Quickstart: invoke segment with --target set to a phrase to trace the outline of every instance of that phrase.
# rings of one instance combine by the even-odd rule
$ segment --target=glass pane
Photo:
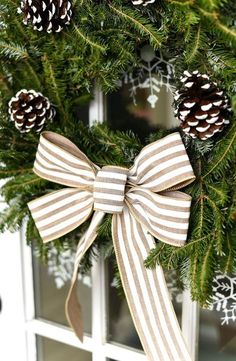
[[[89,99],[78,99],[78,100],[80,104],[75,104],[73,109],[74,115],[79,121],[81,121],[87,125],[89,124]]]
[[[221,325],[221,318],[219,312],[215,311],[206,310],[202,309],[200,315],[200,324],[199,347],[199,361],[235,361],[236,357],[236,322],[232,322],[228,324]]]
[[[141,349],[142,351],[142,346],[132,320],[127,303],[124,296],[119,294],[115,285],[114,270],[111,263],[107,265],[106,279],[107,283],[107,295],[108,317],[108,336],[107,334],[108,341],[115,342],[137,349]],[[182,310],[182,291],[178,289],[176,282],[176,278],[174,272],[167,272],[166,277],[167,283],[169,287],[172,300],[179,322],[181,322]]]
[[[42,337],[37,336],[37,361],[63,361],[67,360],[72,361],[92,361],[92,354],[88,352],[81,350],[71,346],[66,345],[56,341]]]
[[[141,344],[133,323],[126,300],[124,295],[119,295],[114,283],[114,270],[110,262],[107,266],[107,294],[108,316],[108,341],[117,342],[124,345],[139,349],[143,349]]]
[[[171,300],[177,317],[180,326],[181,326],[182,318],[182,309],[183,293],[181,287],[182,286],[180,281],[175,271],[171,271],[165,271],[165,277],[168,288],[170,295]]]
[[[150,103],[147,101],[149,89],[138,89],[136,96],[136,105],[130,95],[130,84],[124,84],[120,89],[120,90],[112,94],[107,97],[107,117],[110,122],[111,129],[126,130],[131,130],[137,134],[142,139],[146,138],[149,133],[154,131],[158,128],[170,129],[179,125],[179,121],[174,116],[174,111],[172,106],[173,100],[173,96],[171,90],[167,90],[164,85],[160,86],[160,91],[158,95],[159,98],[154,107],[151,107]],[[152,75],[157,81],[159,80],[158,75]]]
[[[60,256],[59,262],[57,265],[57,259],[56,254],[51,254],[49,257],[49,262],[47,266],[42,264],[40,260],[35,256],[33,257],[34,279],[35,299],[36,317],[45,319],[59,323],[64,325],[68,325],[65,314],[65,302],[69,290],[71,277],[73,270],[73,261],[74,257],[72,251],[69,250],[64,252]],[[88,275],[79,281],[78,289],[78,293],[83,312],[84,330],[87,333],[91,334],[91,315],[92,311],[91,298],[91,280]]]

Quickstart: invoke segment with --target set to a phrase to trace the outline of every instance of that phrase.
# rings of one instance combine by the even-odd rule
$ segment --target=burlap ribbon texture
[[[112,238],[123,286],[132,317],[148,360],[153,361],[191,361],[169,295],[161,266],[153,270],[145,268],[144,261],[155,244],[155,239],[178,247],[185,244],[187,237],[191,200],[190,196],[177,190],[193,181],[195,177],[184,146],[179,133],[173,133],[143,148],[130,169],[116,166],[105,166],[101,168],[94,164],[68,139],[55,133],[46,131],[41,134],[33,170],[38,176],[67,187],[46,195],[29,203],[29,207],[43,241],[48,242],[66,234],[79,226],[92,215],[90,225],[78,245],[72,282],[66,305],[67,318],[78,337],[82,340],[83,332],[81,309],[76,294],[77,276],[81,260],[88,249],[96,238],[98,227],[106,213],[112,213]]]

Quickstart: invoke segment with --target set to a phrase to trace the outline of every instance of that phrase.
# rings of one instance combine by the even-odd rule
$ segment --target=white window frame
[[[91,275],[92,279],[92,335],[85,335],[83,344],[79,341],[70,328],[53,322],[35,318],[34,286],[32,256],[31,248],[25,244],[25,231],[23,228],[22,231],[13,235],[9,234],[2,236],[0,262],[0,296],[3,301],[3,309],[0,315],[0,339],[18,339],[18,344],[13,346],[17,352],[18,359],[29,361],[37,361],[37,350],[36,337],[39,336],[45,337],[79,349],[91,352],[93,361],[107,361],[108,358],[118,361],[126,361],[130,360],[141,361],[146,361],[146,357],[143,352],[112,342],[107,342],[106,337],[107,333],[106,304],[105,265],[100,258],[93,266]],[[196,360],[197,354],[199,315],[199,308],[196,302],[192,302],[188,291],[183,291],[182,319],[182,330],[188,347],[193,360]],[[106,109],[103,93],[96,88],[94,98],[91,103],[89,111],[89,125],[93,125],[95,121],[102,122],[106,117]],[[9,346],[7,342],[5,343],[6,349],[0,349],[0,359],[5,359],[9,354]],[[9,336],[6,332],[6,327],[9,327]],[[5,257],[7,253],[10,257]],[[2,320],[6,322],[1,324]]]

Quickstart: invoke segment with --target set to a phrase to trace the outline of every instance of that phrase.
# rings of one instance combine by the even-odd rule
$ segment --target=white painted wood
[[[82,344],[75,335],[72,330],[65,326],[62,326],[52,322],[43,320],[32,320],[27,323],[26,328],[28,333],[32,334],[36,334],[65,344],[74,347],[90,352],[96,351],[97,344],[95,340],[88,336],[84,335],[84,341]],[[118,361],[126,361],[130,360],[141,361],[146,361],[146,357],[143,352],[139,351],[135,351],[134,349],[113,343],[106,343],[101,346],[99,346],[100,350],[105,357],[114,359]],[[99,357],[95,360],[98,361]]]
[[[32,333],[27,331],[27,327],[26,326],[28,324],[25,324],[26,334],[27,340],[27,344],[26,348],[27,354],[27,361],[37,361],[37,349],[36,338],[36,334]]]
[[[100,258],[93,266],[92,273],[92,315],[93,313],[92,322],[92,335],[94,344],[93,357],[93,361],[106,361],[103,344],[104,345],[106,341],[106,310],[105,293],[106,287],[105,282],[105,278],[104,261]]]
[[[24,299],[25,317],[25,321],[24,328],[26,328],[26,325],[27,322],[33,320],[35,317],[34,287],[33,270],[32,252],[32,248],[26,244],[25,225],[24,225],[19,233],[20,233],[21,243],[21,271],[23,278],[23,287],[22,291]],[[27,332],[27,328],[26,330],[26,341],[27,345],[26,349],[27,355],[27,361],[37,361],[37,354],[36,335],[31,333]]]
[[[71,346],[87,351],[92,352],[94,345],[91,337],[85,335],[83,343],[81,343],[72,330],[68,327],[61,325],[56,324],[56,323],[44,320],[39,319],[26,322],[26,329],[28,333],[32,334],[36,334],[40,336],[48,338],[65,344]]]
[[[23,288],[25,303],[25,314],[26,322],[35,318],[35,313],[34,290],[33,268],[32,253],[32,248],[26,244],[25,227],[24,225],[21,231],[20,230],[21,244],[22,244],[21,249],[22,270],[24,283],[23,281]]]
[[[198,345],[199,325],[199,307],[198,303],[191,300],[191,296],[190,291],[186,290],[183,293],[182,319],[182,332],[191,356],[193,361],[197,361],[198,357]]]
[[[147,361],[147,359],[143,352],[134,350],[134,349],[124,346],[113,343],[109,343],[104,345],[104,352],[106,356],[117,361]]]
[[[24,326],[25,320],[23,290],[23,281],[21,269],[21,247],[19,233],[17,232],[13,234],[7,232],[0,236],[0,295],[2,302],[2,310],[0,314],[0,360],[27,360],[26,336]]]
[[[98,261],[93,263],[92,274],[92,336],[94,344],[93,355],[93,361],[106,361],[103,345],[105,344],[106,338],[106,314],[105,291],[105,279],[104,262],[98,255]],[[96,122],[102,123],[104,120],[104,116],[105,112],[104,108],[104,98],[103,94],[97,86],[94,91],[94,98],[90,105],[89,116],[89,125],[92,126]]]
[[[100,88],[96,87],[95,86],[94,95],[94,99],[91,101],[89,109],[89,125],[91,126],[95,123],[101,123],[105,120],[106,116],[106,110],[104,105],[105,103],[104,96]]]

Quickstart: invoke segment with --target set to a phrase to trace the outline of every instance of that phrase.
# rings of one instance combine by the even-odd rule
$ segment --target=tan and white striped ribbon
[[[141,341],[149,361],[191,361],[169,297],[167,286],[160,266],[153,270],[149,270],[144,267],[144,262],[154,244],[154,237],[164,242],[177,246],[181,246],[186,242],[190,211],[191,197],[177,190],[193,181],[195,177],[179,133],[174,133],[145,147],[136,158],[130,170],[122,167],[112,166],[106,166],[101,169],[94,164],[72,143],[68,139],[51,132],[44,132],[41,136],[34,168],[35,173],[44,178],[70,187],[49,194],[29,203],[29,207],[43,240],[47,242],[63,235],[82,224],[90,215],[93,210],[95,211],[88,230],[79,242],[76,255],[74,273],[70,290],[66,304],[67,317],[77,336],[82,339],[83,332],[81,308],[77,300],[76,291],[77,275],[81,260],[96,237],[98,227],[106,213],[113,213],[112,231],[114,247],[123,285],[132,317]]]

